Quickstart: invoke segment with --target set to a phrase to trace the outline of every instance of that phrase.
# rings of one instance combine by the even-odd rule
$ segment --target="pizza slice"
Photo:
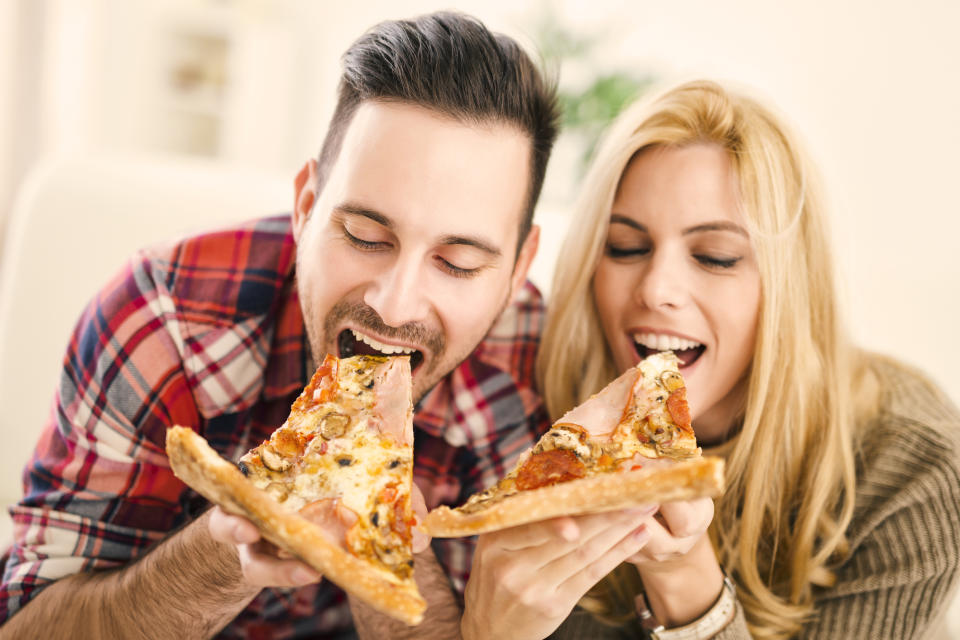
[[[411,503],[413,456],[411,375],[408,357],[357,356],[341,359],[328,355],[294,403],[286,421],[265,441],[242,457],[238,466],[223,459],[194,430],[175,426],[167,432],[167,451],[175,475],[226,511],[248,518],[257,525],[264,537],[317,569],[323,576],[381,611],[413,625],[420,622],[426,605],[413,580],[412,529],[415,522]]]
[[[443,506],[430,512],[423,523],[429,534],[436,537],[456,537],[477,534],[559,516],[609,511],[640,505],[719,495],[723,487],[723,459],[702,456],[692,429],[684,382],[678,368],[678,360],[671,351],[653,354],[557,421],[531,449],[522,454],[515,468],[493,486],[470,497],[465,504],[454,509]]]

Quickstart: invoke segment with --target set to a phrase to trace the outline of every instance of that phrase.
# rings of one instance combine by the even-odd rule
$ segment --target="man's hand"
[[[208,523],[210,535],[214,540],[235,547],[244,579],[249,585],[259,587],[299,587],[318,582],[322,576],[310,566],[294,558],[288,553],[263,539],[255,525],[243,517],[228,514],[219,507],[213,507]],[[422,492],[414,483],[412,490],[412,505],[418,524],[427,512]],[[412,533],[413,553],[420,553],[429,546],[431,538],[414,526]]]
[[[466,640],[508,637],[519,640],[544,638],[558,627],[585,593],[619,564],[639,552],[651,537],[647,527],[653,525],[657,505],[617,512],[560,518],[521,526],[480,536],[465,594],[465,610],[461,628]]]
[[[318,582],[321,578],[320,574],[308,565],[291,557],[270,543],[262,539],[256,526],[244,518],[228,514],[219,507],[213,507],[208,523],[211,537],[221,543],[235,546],[244,580],[251,586],[262,587],[299,587]]]

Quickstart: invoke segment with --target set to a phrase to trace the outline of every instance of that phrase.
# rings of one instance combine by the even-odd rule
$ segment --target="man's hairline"
[[[527,207],[535,208],[535,202],[531,203],[530,191],[533,187],[532,169],[536,152],[535,139],[516,123],[507,119],[491,117],[483,118],[472,118],[410,100],[386,96],[377,96],[358,100],[349,111],[347,120],[339,125],[343,127],[335,153],[328,160],[327,170],[322,172],[320,164],[323,157],[317,156],[317,177],[314,183],[314,202],[307,214],[308,219],[319,201],[323,186],[319,184],[321,175],[325,175],[328,180],[332,172],[333,167],[339,157],[350,126],[352,125],[359,110],[366,104],[401,105],[417,108],[436,116],[468,127],[479,128],[498,125],[519,134],[527,142],[528,152],[528,170],[526,174],[526,190],[520,214],[520,220],[516,226],[518,233],[514,255],[513,270],[517,265],[524,245],[534,225],[534,211],[529,212],[529,225],[527,221]],[[521,234],[520,230],[525,228],[525,232]]]

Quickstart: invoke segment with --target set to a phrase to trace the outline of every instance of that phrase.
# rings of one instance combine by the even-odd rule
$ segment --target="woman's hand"
[[[639,552],[629,558],[640,573],[650,608],[659,622],[668,628],[682,625],[697,619],[707,611],[717,599],[722,589],[723,574],[706,533],[714,514],[713,501],[707,497],[688,501],[664,504],[648,527],[650,539]]]
[[[520,526],[480,536],[465,594],[465,608],[461,629],[465,640],[485,638],[538,639],[546,637],[560,625],[586,591],[622,562],[638,553],[649,540],[648,526],[655,524],[652,517],[657,506],[615,512],[561,518]]]
[[[699,540],[705,536],[714,514],[714,506],[711,498],[700,498],[688,501],[663,504],[653,521],[648,527],[651,536],[647,545],[630,559],[643,574],[644,570],[661,572],[670,570],[671,563],[684,561],[685,557]]]

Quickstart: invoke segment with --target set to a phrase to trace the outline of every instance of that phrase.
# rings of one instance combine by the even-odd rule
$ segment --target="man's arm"
[[[9,620],[2,629],[4,637],[29,637],[41,630],[47,637],[72,637],[81,629],[87,637],[108,638],[148,637],[185,639],[210,637],[232,620],[261,590],[243,581],[236,552],[228,546],[215,542],[208,531],[209,512],[159,544],[139,560],[119,570],[76,574],[60,580],[47,587]]]
[[[140,559],[119,570],[83,573],[64,578],[45,588],[0,629],[0,638],[32,637],[42,628],[44,637],[74,637],[80,629],[85,637],[129,639],[142,637],[183,640],[211,637],[240,613],[265,585],[298,586],[316,581],[320,578],[299,561],[279,559],[258,551],[254,544],[260,536],[251,523],[236,524],[238,520],[214,508],[159,544]]]
[[[416,638],[429,638],[437,640],[460,640],[460,627],[461,609],[454,595],[446,575],[432,551],[428,548],[415,556],[414,576],[420,591],[428,603],[423,622],[416,626],[409,626],[381,613],[355,598],[349,598],[350,606],[358,636],[361,640],[388,638],[400,640]]]

